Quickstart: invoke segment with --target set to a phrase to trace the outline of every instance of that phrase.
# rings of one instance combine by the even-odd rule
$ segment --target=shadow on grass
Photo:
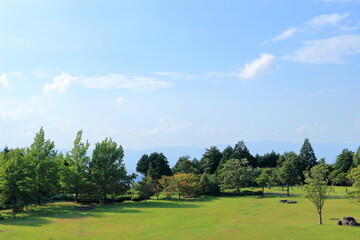
[[[23,213],[16,215],[18,216],[14,219],[10,213],[4,214],[7,218],[0,222],[0,224],[5,225],[27,226],[40,227],[46,224],[51,224],[55,222],[73,220],[85,218],[102,218],[104,213],[129,214],[135,214],[141,212],[140,208],[154,208],[152,209],[163,208],[175,209],[182,208],[197,208],[201,206],[195,202],[205,202],[212,201],[214,197],[203,196],[195,199],[167,200],[152,200],[137,202],[127,202],[103,205],[99,204],[94,206],[92,210],[75,210],[75,204],[70,202],[66,202],[42,205],[43,206],[33,206]]]
[[[108,212],[117,213],[139,213],[139,210],[131,209],[122,209],[118,206],[112,205],[100,205],[96,206],[91,210],[74,210],[75,205],[71,203],[62,203],[60,204],[47,204],[47,205],[31,207],[31,208],[23,213],[17,215],[15,219],[9,214],[2,214],[7,216],[5,220],[1,221],[0,224],[5,225],[30,226],[36,227],[40,227],[46,224],[50,224],[58,221],[59,220],[73,220],[91,217],[92,218],[101,218],[103,215],[103,213],[110,213]],[[121,211],[115,211],[117,207]]]

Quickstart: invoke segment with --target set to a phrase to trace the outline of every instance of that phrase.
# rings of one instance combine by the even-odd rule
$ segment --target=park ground
[[[284,196],[280,188],[265,189],[269,193],[264,196],[245,196],[201,197],[196,199],[174,200],[162,200],[151,199],[146,202],[126,202],[107,205],[98,205],[88,211],[80,211],[74,209],[75,204],[64,202],[52,203],[42,206],[33,206],[26,213],[20,214],[15,219],[3,212],[7,220],[0,221],[0,239],[139,239],[277,239],[358,239],[360,235],[360,227],[348,227],[338,226],[335,221],[329,218],[341,218],[345,216],[351,216],[360,219],[360,204],[350,202],[341,196],[346,192],[345,188],[337,187],[325,204],[323,216],[323,225],[318,225],[318,216],[315,208],[310,201],[300,195]],[[282,199],[297,200],[298,204],[284,204],[277,202]],[[301,194],[301,189],[294,187],[293,192],[297,194]]]

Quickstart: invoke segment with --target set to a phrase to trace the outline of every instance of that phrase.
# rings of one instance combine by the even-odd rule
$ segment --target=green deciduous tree
[[[32,178],[33,186],[33,195],[36,199],[39,205],[44,197],[49,197],[58,192],[59,188],[59,174],[58,163],[56,162],[57,152],[54,150],[55,146],[54,142],[49,140],[45,140],[45,133],[42,127],[36,135],[32,144],[26,151],[26,157],[34,171],[34,174]]]
[[[2,204],[11,208],[13,213],[14,219],[18,212],[22,211],[24,206],[28,204],[33,198],[32,193],[32,187],[33,187],[31,178],[33,177],[33,172],[30,164],[24,156],[24,150],[17,148],[0,155],[0,198]]]
[[[260,172],[260,175],[255,179],[256,183],[260,185],[262,187],[262,191],[264,194],[264,187],[267,186],[269,187],[271,184],[275,182],[274,177],[274,173],[273,175],[274,169],[275,168],[262,168],[257,170]]]
[[[91,180],[103,201],[106,201],[108,195],[119,195],[123,193],[129,185],[132,180],[132,176],[128,176],[123,162],[124,153],[121,145],[118,146],[112,139],[107,138],[101,142],[96,143],[89,166],[90,166]]]
[[[286,152],[279,158],[284,160],[280,161],[283,163],[282,164],[277,170],[277,177],[279,181],[283,184],[286,184],[287,188],[287,196],[289,196],[289,187],[301,181],[301,176],[299,164],[300,160],[298,155],[297,155],[293,152]]]
[[[78,200],[79,194],[84,193],[86,186],[89,182],[90,175],[89,174],[89,167],[90,157],[87,156],[87,151],[90,145],[87,141],[86,143],[81,142],[82,138],[82,130],[77,133],[72,150],[66,154],[65,164],[62,168],[61,175],[61,183],[66,193],[75,194],[75,202],[79,201]]]
[[[352,201],[356,202],[360,202],[360,166],[357,167],[352,169],[351,170],[347,177],[352,182],[352,186],[354,190],[348,192],[347,194],[347,198]]]
[[[148,177],[145,177],[142,181],[138,182],[135,186],[136,190],[138,190],[141,198],[144,198],[145,203],[147,199],[154,195],[158,191],[157,186],[157,181],[152,179],[149,175]]]
[[[311,169],[309,177],[308,175],[305,182],[307,183],[304,187],[305,196],[311,201],[316,208],[317,212],[319,216],[319,223],[322,224],[322,210],[326,200],[328,197],[330,192],[330,188],[326,183],[329,170],[325,164],[320,164],[312,168]]]
[[[334,168],[337,169],[338,169],[345,173],[350,171],[350,170],[353,165],[353,160],[354,152],[351,151],[347,149],[343,149],[341,154],[338,155],[334,164]]]
[[[353,157],[353,163],[354,167],[358,167],[360,164],[360,148],[359,146],[356,152]]]
[[[200,182],[202,185],[203,193],[206,195],[216,195],[220,193],[220,187],[215,174],[213,175],[211,175],[207,173],[203,173],[200,178]]]
[[[221,179],[221,183],[224,188],[234,188],[236,189],[238,194],[240,193],[240,188],[250,185],[253,179],[254,174],[254,169],[251,167],[246,159],[238,160],[240,159],[229,159],[224,165],[219,174],[219,178]]]

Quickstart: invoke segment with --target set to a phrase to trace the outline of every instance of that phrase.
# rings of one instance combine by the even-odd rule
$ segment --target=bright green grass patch
[[[351,187],[338,186],[335,186],[331,187],[330,195],[335,196],[346,196],[347,191],[352,191],[353,188]],[[287,190],[286,186],[282,188],[277,186],[272,186],[270,189],[266,188],[264,190],[265,193],[281,193],[286,194]],[[290,195],[292,194],[296,194],[296,195],[300,194],[304,194],[304,192],[303,187],[299,185],[300,186],[291,186],[290,189]],[[256,187],[252,188],[245,188],[241,190],[250,190],[255,191],[262,190],[262,188],[260,187]],[[235,191],[233,190],[228,190],[231,191]]]
[[[168,201],[164,200],[150,200],[146,203],[142,202],[127,202],[120,204],[98,206],[89,211],[76,211],[73,204],[65,203],[57,203],[33,209],[25,214],[20,214],[17,219],[8,219],[0,222],[0,239],[340,239],[353,238],[360,235],[360,228],[336,226],[336,221],[330,221],[331,217],[353,216],[360,219],[360,205],[350,203],[345,199],[330,199],[325,203],[324,212],[324,225],[319,225],[317,213],[310,201],[300,196],[293,196],[289,198],[277,195],[268,195],[263,198],[259,197],[205,197],[193,200]],[[281,199],[289,199],[298,200],[298,204],[282,204],[277,201]]]

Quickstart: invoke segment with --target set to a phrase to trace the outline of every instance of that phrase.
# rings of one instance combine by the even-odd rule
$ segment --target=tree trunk
[[[318,211],[319,215],[319,221],[321,225],[322,223],[322,211],[320,210]]]
[[[237,188],[237,195],[240,195],[240,190],[241,189]]]
[[[262,186],[262,193],[264,196],[264,186]]]
[[[289,196],[289,185],[287,185],[287,196]]]
[[[78,192],[76,192],[75,195],[75,203],[79,202],[78,201]]]
[[[180,200],[181,195],[179,193],[178,197],[180,197],[178,199]]]

